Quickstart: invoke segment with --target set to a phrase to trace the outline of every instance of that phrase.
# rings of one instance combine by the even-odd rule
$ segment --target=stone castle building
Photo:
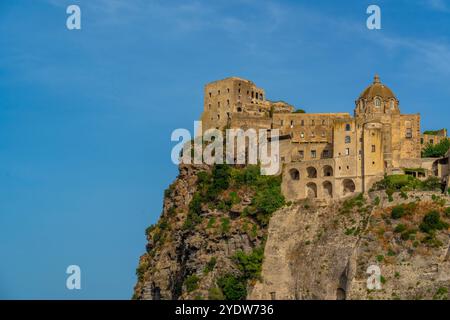
[[[270,130],[279,128],[281,173],[283,177],[282,189],[287,199],[317,198],[322,199],[339,198],[358,192],[368,191],[375,182],[383,178],[385,174],[403,173],[406,168],[420,168],[428,165],[421,157],[423,138],[420,129],[420,114],[401,114],[399,101],[391,89],[381,82],[377,74],[372,82],[359,96],[355,102],[354,115],[347,113],[306,113],[296,111],[292,105],[281,101],[275,102],[267,100],[265,91],[249,80],[233,77],[207,84],[204,89],[204,110],[201,118],[204,130],[210,129],[241,128],[245,130],[250,128]],[[429,161],[430,171],[435,162]]]

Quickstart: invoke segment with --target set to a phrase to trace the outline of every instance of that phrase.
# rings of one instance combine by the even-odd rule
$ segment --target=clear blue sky
[[[290,1],[234,0],[212,1],[90,0],[0,0],[0,298],[129,299],[132,295],[138,258],[145,250],[144,228],[156,221],[161,211],[163,191],[176,176],[178,170],[170,161],[171,142],[170,135],[175,128],[191,128],[201,112],[203,85],[210,81],[230,76],[249,78],[265,89],[269,99],[281,99],[312,112],[353,111],[354,101],[377,72],[400,100],[402,113],[422,113],[423,129],[437,129],[450,124],[450,0],[342,1]],[[65,268],[75,263],[82,268],[82,291],[70,291],[65,288]],[[366,9],[369,4],[379,4],[382,10],[382,31],[369,31],[366,27]],[[66,6],[77,3],[82,9],[82,31],[66,30]]]

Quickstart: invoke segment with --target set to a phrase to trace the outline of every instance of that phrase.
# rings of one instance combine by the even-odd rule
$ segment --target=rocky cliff
[[[374,191],[367,195],[356,195],[345,200],[325,202],[310,200],[286,204],[280,193],[278,178],[259,176],[257,168],[240,168],[197,166],[181,166],[179,176],[165,193],[162,215],[157,224],[147,229],[147,252],[141,257],[137,273],[138,279],[134,295],[135,299],[393,299],[447,299],[450,286],[450,213],[448,198],[433,192],[414,191],[389,194],[383,191]],[[373,283],[379,283],[380,288],[368,289],[367,285],[369,277]],[[381,273],[370,274],[374,267]]]

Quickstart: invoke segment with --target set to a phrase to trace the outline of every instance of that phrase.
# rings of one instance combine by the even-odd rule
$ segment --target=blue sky
[[[287,101],[310,112],[353,111],[354,101],[376,73],[397,95],[403,113],[421,113],[423,130],[445,127],[450,120],[450,0],[336,1],[291,1],[233,0],[211,1],[91,0],[1,0],[0,5],[0,299],[129,299],[132,295],[138,258],[145,250],[144,228],[156,221],[161,211],[163,191],[177,175],[177,168],[170,162],[170,133],[177,128],[192,128],[202,109],[202,91],[205,83],[230,76],[249,78],[265,89],[268,99]],[[82,271],[82,290],[68,291],[65,286],[66,266],[78,264]],[[82,9],[82,31],[66,30],[66,7],[77,3]],[[378,4],[382,11],[382,30],[369,31],[366,26],[368,4]]]

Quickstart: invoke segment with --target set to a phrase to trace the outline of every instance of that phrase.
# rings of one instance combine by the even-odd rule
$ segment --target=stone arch
[[[306,186],[306,190],[307,198],[317,198],[317,185],[314,183],[308,183]]]
[[[331,166],[327,165],[323,167],[323,176],[326,177],[332,177],[333,175],[333,168]]]
[[[300,179],[300,175],[299,170],[298,170],[294,168],[293,168],[289,170],[289,174],[292,180],[298,180]]]
[[[331,182],[330,181],[327,181],[323,182],[323,193],[325,198],[333,198],[333,187]]]
[[[345,179],[343,182],[343,195],[345,195],[350,194],[355,192],[356,188],[354,181],[350,179]]]
[[[317,172],[316,168],[312,167],[308,167],[307,170],[307,174],[308,178],[317,178]]]
[[[346,293],[344,289],[342,288],[337,288],[336,293],[336,300],[346,300]]]

